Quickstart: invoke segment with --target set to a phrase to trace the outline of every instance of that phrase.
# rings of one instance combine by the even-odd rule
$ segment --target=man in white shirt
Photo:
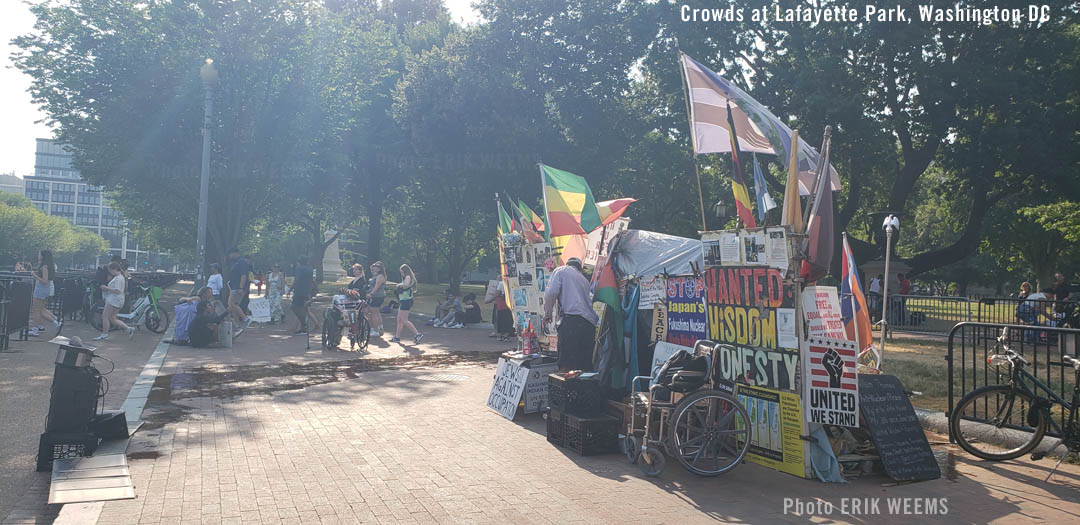
[[[550,276],[544,296],[545,324],[552,322],[554,303],[558,300],[560,317],[558,325],[558,364],[561,372],[573,370],[593,371],[592,353],[595,337],[595,328],[599,321],[597,314],[593,309],[589,282],[582,272],[582,264],[579,258],[571,257],[564,265],[554,270]]]

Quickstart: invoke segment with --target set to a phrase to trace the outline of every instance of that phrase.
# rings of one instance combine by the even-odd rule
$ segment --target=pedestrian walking
[[[101,288],[105,304],[102,316],[102,333],[94,340],[107,340],[112,326],[115,326],[127,332],[129,339],[134,337],[134,328],[127,325],[118,318],[118,313],[125,303],[127,278],[120,263],[112,262],[107,266],[112,277],[108,285],[102,285]]]
[[[377,261],[370,266],[372,275],[370,282],[368,294],[368,301],[369,307],[367,311],[368,318],[371,329],[370,336],[374,337],[381,336],[384,329],[381,308],[385,299],[386,292],[385,288],[386,280],[385,267],[383,261]]]
[[[228,284],[230,288],[230,295],[229,302],[238,306],[245,313],[245,319],[248,312],[247,306],[249,300],[250,286],[251,282],[249,278],[251,270],[249,262],[240,253],[238,248],[232,248],[229,253],[230,268],[228,278]]]
[[[55,293],[54,281],[56,272],[56,267],[51,250],[41,250],[39,254],[38,269],[33,272],[34,284],[31,306],[31,327],[29,331],[29,336],[38,336],[45,332],[45,321],[49,321],[56,334],[62,329],[62,322],[56,318],[46,306],[47,299]],[[34,323],[39,323],[35,328]]]
[[[572,256],[564,266],[555,269],[551,274],[544,297],[545,325],[552,322],[554,304],[558,301],[559,311],[559,318],[557,326],[557,356],[559,369],[563,372],[574,370],[593,371],[592,357],[595,329],[599,321],[597,314],[593,309],[590,294],[590,282],[584,275],[581,260]]]
[[[282,298],[284,294],[286,282],[284,273],[282,272],[280,264],[275,263],[266,278],[267,284],[267,298],[270,308],[270,324],[274,324],[279,320],[284,321],[284,311],[282,307]]]
[[[220,264],[214,262],[210,267],[211,274],[207,282],[207,287],[211,288],[212,295],[215,300],[221,300],[222,291],[224,287],[224,281],[221,272]]]
[[[400,337],[404,329],[411,331],[415,334],[413,337],[414,342],[418,344],[423,338],[425,334],[420,333],[409,319],[409,312],[413,304],[417,282],[413,270],[406,264],[402,264],[399,269],[402,279],[397,288],[399,307],[397,315],[397,325],[395,335],[389,342],[400,342]]]
[[[297,260],[294,274],[294,278],[292,290],[292,311],[297,318],[299,325],[295,335],[308,336],[308,303],[313,294],[314,287],[313,270],[308,264],[306,257],[302,257]]]

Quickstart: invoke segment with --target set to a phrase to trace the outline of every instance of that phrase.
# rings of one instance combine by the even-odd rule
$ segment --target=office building
[[[125,221],[120,212],[110,207],[104,198],[100,187],[91,185],[83,181],[78,170],[72,167],[72,154],[62,145],[52,140],[38,138],[36,142],[35,165],[35,175],[26,177],[24,193],[39,209],[51,215],[62,217],[76,225],[86,228],[102,236],[109,244],[110,255],[117,255],[128,260],[132,267],[143,268],[144,262],[157,255],[146,250],[140,250],[139,244],[125,227]],[[86,261],[87,265],[100,263],[100,261]]]
[[[0,191],[14,194],[23,195],[25,190],[24,182],[23,179],[18,177],[12,173],[10,174],[0,174]]]

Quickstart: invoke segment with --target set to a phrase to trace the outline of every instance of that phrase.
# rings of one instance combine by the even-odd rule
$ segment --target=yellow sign
[[[796,393],[743,385],[738,386],[738,398],[748,412],[751,428],[751,443],[746,459],[751,462],[800,477],[806,477],[806,447],[801,438],[802,424],[801,397]]]

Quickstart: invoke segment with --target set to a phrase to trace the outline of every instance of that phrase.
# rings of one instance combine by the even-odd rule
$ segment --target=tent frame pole
[[[687,81],[687,76],[683,55],[676,39],[675,41],[676,47],[679,58],[680,70],[682,74],[681,83],[683,90],[688,120],[691,142],[691,155],[693,160],[698,191],[702,225],[702,231],[708,231],[703,197],[703,193],[700,172],[697,157],[696,137],[694,127],[693,109],[688,90]]]

